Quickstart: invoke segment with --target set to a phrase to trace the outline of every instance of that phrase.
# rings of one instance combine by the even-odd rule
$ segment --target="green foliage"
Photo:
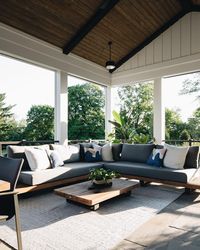
[[[26,123],[27,121],[27,125],[24,132],[24,138],[27,140],[35,141],[40,140],[52,140],[54,137],[54,108],[48,105],[33,105],[29,111],[28,110],[27,118]]]
[[[140,133],[147,135],[152,138],[153,128],[153,84],[151,83],[145,83],[143,84],[137,83],[131,86],[125,86],[118,89],[118,93],[120,100],[120,114],[123,119],[125,123],[128,123],[127,127],[128,126],[137,134],[142,134]]]
[[[114,118],[114,121],[111,121],[109,120],[110,123],[114,125],[114,132],[109,135],[110,138],[112,138],[112,142],[115,143],[121,142],[132,143],[132,139],[134,134],[134,132],[129,125],[129,123],[127,122],[125,122],[125,120],[117,111],[113,111],[112,113]]]
[[[114,131],[110,134],[108,138],[115,142],[140,143],[148,142],[150,137],[152,139],[153,115],[153,86],[151,83],[145,84],[138,84],[140,83],[129,86],[122,87],[118,89],[118,93],[120,100],[120,112],[113,111],[114,121],[108,121],[114,125]]]
[[[180,140],[186,140],[186,141],[190,139],[190,135],[188,131],[185,129],[180,133]]]
[[[99,86],[89,83],[81,85],[79,84],[68,88],[68,99],[69,103],[68,110],[68,130],[69,140],[75,140],[77,139],[82,140],[91,139],[89,138],[96,139],[100,139],[105,138],[105,122],[104,113],[103,109],[105,105],[105,99],[102,91]]]
[[[10,134],[12,133],[13,127],[13,122],[14,120],[12,111],[11,111],[14,106],[8,105],[6,105],[5,100],[6,96],[5,93],[0,93],[0,141],[5,141],[10,139]]]
[[[190,133],[191,138],[196,139],[200,139],[200,107],[198,108],[194,111],[194,112],[192,117],[188,119],[188,129]]]
[[[134,135],[133,139],[134,143],[142,144],[146,144],[147,143],[151,140],[150,139],[149,135],[139,134],[135,134],[137,135]]]
[[[90,180],[102,180],[106,181],[113,178],[119,177],[119,174],[117,172],[109,170],[106,170],[102,168],[92,168],[91,170],[90,168],[89,179]]]
[[[179,139],[180,137],[180,133],[185,129],[187,129],[187,124],[183,122],[182,121],[180,115],[179,110],[175,110],[167,109],[165,111],[165,117],[166,131],[166,135],[165,133],[166,140],[172,140]]]

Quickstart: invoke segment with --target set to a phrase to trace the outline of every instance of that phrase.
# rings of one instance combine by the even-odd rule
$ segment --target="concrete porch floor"
[[[197,191],[189,194],[185,193],[150,220],[144,224],[137,230],[132,234],[127,237],[117,246],[112,250],[141,250],[146,249],[151,250],[155,249],[164,250],[176,250],[180,249],[191,250],[200,250],[200,191]]]
[[[117,246],[112,250],[141,250],[146,249],[151,250],[155,249],[164,250],[176,250],[180,249],[191,250],[200,250],[200,191],[198,191],[188,194],[185,193],[155,216],[139,228],[132,234],[127,237]],[[6,245],[0,240],[0,249],[5,250],[14,249]]]

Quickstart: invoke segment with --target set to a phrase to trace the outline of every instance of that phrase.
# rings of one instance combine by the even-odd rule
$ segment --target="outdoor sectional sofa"
[[[63,185],[88,179],[89,170],[92,168],[98,168],[102,167],[108,169],[114,170],[120,173],[123,177],[139,179],[142,182],[157,182],[177,186],[182,186],[191,189],[200,189],[199,156],[199,146],[193,146],[189,147],[183,169],[175,169],[164,167],[158,167],[149,165],[146,163],[154,148],[162,148],[162,145],[148,144],[112,144],[112,153],[113,161],[87,162],[84,161],[84,147],[92,147],[92,144],[83,144],[76,145],[77,151],[70,156],[63,166],[37,171],[31,171],[24,152],[26,147],[22,146],[8,146],[7,151],[8,157],[15,158],[23,158],[25,159],[23,168],[20,174],[18,188],[19,192],[21,193]],[[48,145],[48,147],[55,149],[57,145]]]

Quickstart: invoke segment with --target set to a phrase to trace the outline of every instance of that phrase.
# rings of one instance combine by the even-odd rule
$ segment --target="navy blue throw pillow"
[[[161,149],[153,149],[152,153],[149,157],[147,161],[147,164],[150,165],[158,167],[162,167],[163,165],[163,161],[166,150],[165,148]]]
[[[93,162],[102,161],[101,149],[100,151],[100,149],[92,148],[84,148],[85,156],[84,155],[84,160],[87,162]]]

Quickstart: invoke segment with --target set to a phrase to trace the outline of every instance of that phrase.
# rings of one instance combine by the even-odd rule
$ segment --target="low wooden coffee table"
[[[71,201],[89,206],[92,210],[96,210],[99,208],[99,204],[104,201],[108,200],[114,197],[124,194],[130,194],[132,189],[133,189],[139,186],[138,182],[125,179],[114,179],[111,187],[109,187],[98,189],[94,189],[90,190],[88,189],[91,185],[91,181],[84,182],[64,187],[57,189],[54,190],[57,195],[64,197],[67,201]]]

